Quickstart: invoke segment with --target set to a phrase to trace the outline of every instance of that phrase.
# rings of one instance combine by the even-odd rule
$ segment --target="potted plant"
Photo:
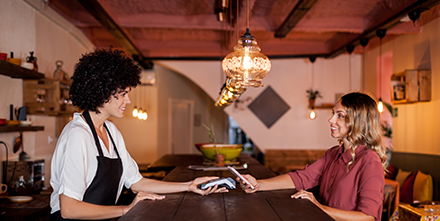
[[[215,135],[213,125],[211,121],[211,128],[210,128],[204,124],[201,124],[208,130],[208,134],[209,136],[210,142],[214,144],[214,149],[215,147],[216,154],[214,155],[216,163],[213,165],[218,166],[224,166],[225,164],[225,159],[226,155],[224,154],[220,154],[216,144],[217,144],[215,137]]]
[[[314,106],[316,98],[322,98],[322,96],[318,90],[314,90],[311,88],[308,90],[306,90],[307,96],[309,100],[309,108],[315,107]]]

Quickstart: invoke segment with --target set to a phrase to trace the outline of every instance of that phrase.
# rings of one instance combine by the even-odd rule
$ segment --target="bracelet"
[[[123,205],[121,205],[122,213],[123,216],[124,214],[124,212]]]

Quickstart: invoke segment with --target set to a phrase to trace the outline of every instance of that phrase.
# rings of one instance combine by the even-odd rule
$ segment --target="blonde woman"
[[[338,139],[339,145],[333,147],[326,151],[325,155],[312,164],[308,165],[302,170],[292,172],[268,179],[258,180],[249,175],[243,175],[257,188],[251,189],[248,185],[240,184],[247,193],[252,193],[256,191],[262,191],[282,189],[295,189],[299,191],[290,197],[298,199],[308,199],[336,220],[364,220],[377,221],[381,220],[385,164],[386,159],[385,150],[381,136],[380,117],[375,100],[368,95],[361,93],[355,92],[346,94],[339,99],[332,110],[332,115],[328,121],[330,125],[331,137]],[[317,200],[314,195],[306,190],[319,185],[319,197]]]

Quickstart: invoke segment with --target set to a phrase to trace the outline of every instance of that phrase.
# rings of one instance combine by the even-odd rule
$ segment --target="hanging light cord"
[[[351,82],[352,84],[351,75],[351,52],[349,55],[349,92],[351,92]]]
[[[312,81],[311,88],[313,91],[314,85],[314,62],[312,62],[312,77],[311,75]]]
[[[249,8],[250,10],[249,4],[249,0],[247,0],[247,8],[246,21],[247,29],[249,29]]]
[[[237,0],[237,10],[236,25],[237,29],[236,27],[236,33],[237,37],[236,41],[238,41],[239,37],[240,39],[239,30],[239,0]]]
[[[379,69],[380,67],[380,70],[379,74],[380,72],[379,87],[380,85],[379,92],[379,98],[381,98],[381,82],[382,68],[382,64],[381,66],[382,62],[382,38],[380,38],[380,61],[379,65],[380,63]]]
[[[365,90],[365,46],[363,46],[363,90]]]

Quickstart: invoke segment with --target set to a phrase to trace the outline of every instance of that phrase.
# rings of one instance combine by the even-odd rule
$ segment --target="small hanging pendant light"
[[[132,112],[133,117],[137,117],[139,112],[138,111],[137,107],[135,106]]]
[[[381,98],[379,98],[378,106],[378,110],[381,114],[384,110],[384,106]]]
[[[139,109],[137,118],[141,120],[143,115],[143,113],[142,109]]]
[[[316,113],[314,109],[314,106],[313,108],[312,106],[311,111],[309,115],[310,119],[312,119],[312,120],[316,118]]]
[[[229,78],[233,79],[239,82],[241,87],[246,87],[250,86],[257,87],[263,86],[261,81],[267,74],[271,68],[271,63],[267,56],[261,53],[260,52],[260,48],[257,43],[254,37],[249,33],[248,27],[245,34],[238,40],[238,44],[234,48],[234,52],[229,54],[223,59],[222,66],[223,69]],[[237,83],[235,82],[231,85],[235,87]]]
[[[386,29],[380,29],[376,31],[376,35],[379,37],[380,41],[380,59],[379,70],[379,95],[378,110],[381,114],[384,111],[383,104],[381,97],[381,91],[382,71],[382,39],[386,34]]]

